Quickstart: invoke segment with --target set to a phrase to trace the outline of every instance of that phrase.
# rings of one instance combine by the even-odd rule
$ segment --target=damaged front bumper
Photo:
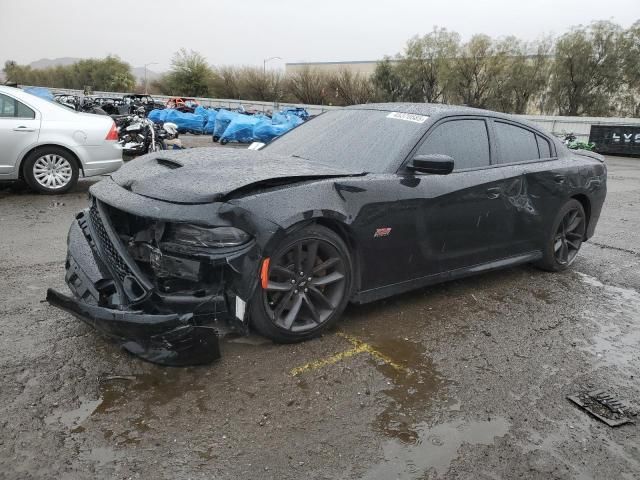
[[[259,258],[255,244],[247,245],[232,252],[211,255],[207,258],[196,258],[185,255],[164,255],[154,246],[149,265],[134,258],[123,237],[111,221],[110,207],[94,198],[91,207],[78,214],[69,231],[65,279],[72,297],[49,288],[46,300],[52,305],[72,314],[116,341],[129,352],[151,362],[178,366],[208,363],[220,358],[219,335],[229,330],[246,334],[245,299],[249,298],[257,283],[257,266]],[[169,267],[175,269],[175,278],[163,277]],[[185,288],[184,284],[197,286],[192,290]],[[155,278],[154,271],[159,271],[160,278]]]
[[[193,314],[146,314],[140,311],[128,311],[116,310],[88,304],[49,288],[46,299],[50,304],[70,313],[121,344],[123,348],[131,353],[151,362],[166,365],[179,366],[209,363],[221,357],[220,353],[217,330],[213,327],[193,325]]]

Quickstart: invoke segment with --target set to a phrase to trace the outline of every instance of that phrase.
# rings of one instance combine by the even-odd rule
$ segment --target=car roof
[[[54,118],[62,116],[67,117],[71,115],[78,115],[75,111],[62,106],[61,104],[47,100],[30,93],[26,92],[20,88],[4,86],[0,85],[0,92],[14,97],[32,108],[36,109],[42,113],[46,113],[48,118]]]
[[[388,103],[377,103],[356,105],[345,107],[347,109],[374,110],[404,113],[422,115],[428,116],[461,114],[463,115],[467,114],[486,115],[506,117],[506,115],[498,112],[464,106],[443,104],[427,103],[390,102]]]
[[[457,115],[479,115],[492,117],[507,120],[521,124],[549,138],[553,137],[536,125],[529,121],[519,117],[499,112],[483,109],[455,105],[426,103],[390,102],[388,103],[381,103],[363,104],[344,107],[345,109],[372,110],[403,113],[421,115],[432,117],[443,117]]]

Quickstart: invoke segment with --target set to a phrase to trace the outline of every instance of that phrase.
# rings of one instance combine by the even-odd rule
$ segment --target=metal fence
[[[541,115],[514,115],[534,123],[542,129],[554,135],[560,136],[569,132],[574,133],[579,140],[588,141],[591,125],[640,125],[640,118],[594,117],[545,116]],[[275,111],[285,108],[294,107],[304,107],[312,116],[331,109],[335,109],[340,107],[320,105],[310,105],[295,103],[284,103],[246,100],[205,98],[194,98],[198,103],[204,106],[234,109],[242,107],[262,112]],[[92,96],[121,97],[125,94],[121,92],[109,92],[95,91]],[[51,89],[55,92],[82,96],[84,91],[68,89]],[[150,95],[157,101],[165,103],[173,96],[159,95]]]
[[[218,99],[202,97],[189,97],[194,99],[201,105],[208,107],[219,107],[233,109],[242,107],[248,109],[265,112],[270,111],[275,111],[285,108],[305,107],[311,115],[316,115],[328,110],[341,107],[318,105],[309,105],[297,103],[257,101],[250,100],[228,99]],[[91,96],[100,97],[121,97],[128,93],[101,91],[94,91]],[[80,90],[55,88],[50,90],[54,93],[84,96],[84,92]],[[177,96],[157,95],[149,95],[155,100],[162,103],[166,103],[170,98],[174,98]],[[25,85],[24,88],[30,88]]]

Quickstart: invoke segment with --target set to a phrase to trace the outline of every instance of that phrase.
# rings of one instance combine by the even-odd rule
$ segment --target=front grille
[[[133,275],[131,270],[125,262],[113,244],[105,228],[96,204],[94,200],[91,206],[90,211],[90,219],[95,232],[98,236],[97,241],[99,248],[106,257],[105,261],[111,268],[113,272],[122,283],[125,277]]]

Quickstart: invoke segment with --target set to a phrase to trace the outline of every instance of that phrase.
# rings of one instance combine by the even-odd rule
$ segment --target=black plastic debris
[[[595,390],[590,392],[577,394],[566,397],[581,408],[608,425],[614,427],[630,423],[635,423],[631,417],[637,415],[637,412],[632,410],[619,399],[603,390]]]

